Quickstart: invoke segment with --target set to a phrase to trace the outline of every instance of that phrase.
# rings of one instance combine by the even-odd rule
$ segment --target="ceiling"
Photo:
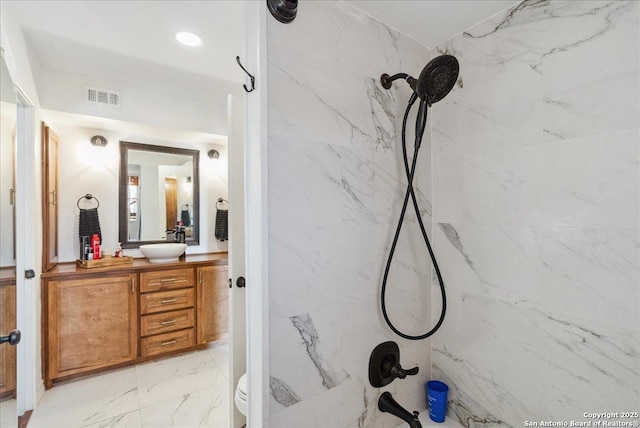
[[[91,76],[95,80],[117,80],[153,84],[162,91],[170,89],[177,93],[204,97],[211,103],[226,105],[226,95],[230,93],[242,94],[242,84],[246,82],[246,77],[234,59],[243,55],[243,0],[164,1],[138,0],[117,1],[107,0],[75,1],[51,0],[15,1],[0,0],[2,4],[2,16],[20,26],[25,36],[37,83],[38,73],[45,74],[50,70],[60,70],[78,75]],[[431,48],[517,2],[513,0],[344,0],[350,5],[423,44]],[[204,44],[197,48],[184,47],[175,40],[174,33],[185,30],[194,32],[202,37]],[[299,13],[306,13],[302,1]]]
[[[64,53],[64,43],[82,46],[85,51],[93,49],[107,56],[147,63],[226,82],[243,83],[244,77],[235,60],[236,55],[243,55],[243,7],[241,1],[134,1],[45,1],[2,1],[2,12],[21,25],[26,38],[34,52],[33,56],[43,62],[60,60],[50,52],[51,40],[55,41],[55,54]],[[202,37],[204,44],[198,48],[189,48],[178,43],[174,36],[177,31],[192,31]],[[64,58],[67,67],[78,68],[91,66],[82,55],[71,55],[67,53]]]
[[[87,61],[86,52],[94,51],[111,60],[137,60],[137,69],[142,74],[147,72],[142,65],[159,66],[215,81],[227,92],[230,84],[237,90],[237,85],[245,82],[245,77],[235,61],[236,55],[243,55],[243,2],[236,0],[194,1],[147,1],[143,0],[113,1],[106,0],[80,1],[42,1],[2,1],[2,12],[21,25],[35,57],[50,66],[80,69],[100,66],[97,59]],[[346,0],[349,4],[423,44],[431,48],[517,2],[513,0],[405,0]],[[204,39],[204,45],[198,48],[190,48],[180,45],[173,36],[180,30],[194,31]],[[79,49],[84,55],[70,55]],[[304,4],[300,5],[299,13],[304,13]],[[68,49],[65,44],[72,44],[75,49]]]
[[[430,48],[434,48],[445,41],[501,11],[521,2],[521,0],[402,0],[345,0],[350,4],[365,13],[424,45]]]

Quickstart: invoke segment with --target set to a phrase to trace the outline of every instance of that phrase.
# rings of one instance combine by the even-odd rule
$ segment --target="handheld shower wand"
[[[420,340],[431,336],[441,327],[446,311],[446,295],[443,280],[440,271],[421,217],[413,185],[418,155],[427,122],[428,109],[434,103],[439,101],[449,93],[457,80],[459,72],[459,64],[455,57],[448,55],[442,55],[432,60],[426,65],[417,79],[405,73],[399,73],[392,76],[384,73],[381,77],[381,84],[386,89],[390,89],[392,82],[398,79],[404,79],[414,91],[409,101],[404,115],[402,127],[402,145],[404,165],[408,183],[400,216],[387,261],[384,273],[381,291],[381,305],[384,318],[388,326],[399,336],[411,340]],[[442,299],[442,310],[438,321],[432,329],[421,335],[410,335],[402,332],[393,325],[386,311],[386,290],[388,275],[410,197],[412,201],[423,238],[433,263],[434,269],[438,278]],[[420,100],[415,129],[415,147],[411,167],[409,164],[406,147],[406,127],[408,116],[413,105],[419,98]]]

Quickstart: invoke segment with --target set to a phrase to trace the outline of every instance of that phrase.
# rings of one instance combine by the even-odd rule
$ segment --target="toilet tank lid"
[[[247,388],[246,383],[246,373],[240,377],[240,378],[238,382],[238,386],[237,386],[239,391],[246,395]]]

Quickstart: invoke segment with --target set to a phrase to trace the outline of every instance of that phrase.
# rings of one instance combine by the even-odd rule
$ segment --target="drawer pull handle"
[[[176,341],[178,340],[173,339],[175,340],[171,340],[166,342],[162,342],[161,345],[162,346],[167,346],[172,345],[178,342]]]
[[[171,298],[173,299],[165,299],[161,300],[161,304],[167,304],[174,303],[178,300],[175,298]]]
[[[161,281],[159,282],[175,282],[176,280],[176,278],[164,278],[159,280]]]
[[[167,321],[164,321],[159,324],[162,326],[166,326],[173,325],[177,323],[177,320],[171,320]]]

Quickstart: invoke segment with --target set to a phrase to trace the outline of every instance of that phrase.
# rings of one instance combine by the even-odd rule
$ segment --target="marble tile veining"
[[[228,383],[228,346],[224,344],[214,344],[203,350],[173,357],[156,360],[130,367],[61,383],[46,392],[30,418],[29,428],[166,428],[170,427],[191,428],[200,427],[229,428],[229,406],[234,404],[229,398]]]
[[[639,400],[638,317],[640,183],[638,73],[640,68],[639,3],[634,1],[581,1],[525,0],[456,36],[431,51],[339,1],[305,2],[307,10],[292,28],[268,22],[270,221],[269,251],[270,333],[270,426],[297,427],[302,419],[308,427],[387,427],[398,423],[375,408],[379,391],[370,387],[363,366],[376,343],[394,339],[379,313],[380,284],[406,182],[398,133],[408,95],[400,85],[389,93],[380,89],[376,80],[382,72],[417,74],[435,54],[449,52],[460,60],[461,76],[451,93],[430,110],[429,127],[415,180],[416,194],[447,289],[447,314],[442,329],[429,341],[401,345],[403,361],[422,367],[419,376],[389,388],[402,403],[419,410],[425,407],[423,385],[430,376],[446,379],[451,385],[451,416],[467,426],[522,426],[525,419],[577,417],[585,410],[599,406],[631,405]],[[395,324],[415,335],[428,330],[442,305],[411,206],[390,272],[388,309]],[[600,404],[594,400],[601,388],[608,395]]]
[[[524,421],[581,421],[587,409],[637,409],[640,402],[640,229],[640,180],[640,109],[638,100],[640,61],[640,3],[633,1],[550,1],[526,0],[445,42],[438,50],[452,52],[460,61],[463,84],[433,108],[433,217],[440,227],[434,229],[434,243],[448,290],[448,312],[442,330],[433,338],[432,374],[447,381],[451,390],[450,415],[466,426],[523,426]]]
[[[380,391],[370,386],[365,366],[374,345],[393,338],[379,311],[380,282],[407,184],[398,132],[411,89],[399,83],[390,90],[383,89],[378,79],[382,73],[408,72],[417,75],[433,54],[425,47],[340,1],[316,1],[303,4],[308,12],[297,17],[296,26],[282,27],[268,21],[269,123],[269,291],[270,305],[269,334],[270,414],[267,423],[275,427],[396,427],[397,419],[380,413],[375,404]],[[397,324],[412,333],[428,331],[430,320],[430,262],[416,222],[416,215],[410,206],[390,273],[389,312]],[[421,375],[404,381],[406,388],[397,389],[396,396],[420,410],[426,408],[421,391],[430,363],[428,340],[406,348],[407,360],[423,368]],[[430,135],[426,132],[414,184],[422,218],[429,233],[432,209],[430,185]],[[413,147],[412,124],[406,132],[410,153]],[[413,123],[416,107],[409,121]]]
[[[134,367],[109,372],[86,378],[69,381],[58,385],[46,392],[39,404],[33,413],[29,423],[29,427],[63,427],[91,425],[106,420],[110,420],[118,416],[135,411],[139,408],[138,391]]]

